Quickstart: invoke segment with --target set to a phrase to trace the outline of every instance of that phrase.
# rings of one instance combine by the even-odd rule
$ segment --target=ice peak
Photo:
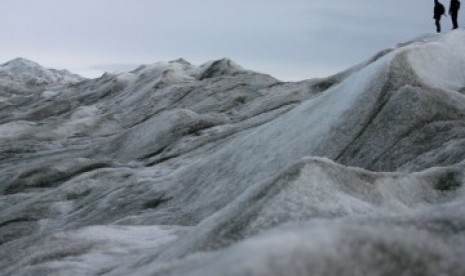
[[[188,66],[193,65],[190,62],[183,58],[178,58],[178,59],[170,61],[168,62],[171,64],[176,63]]]
[[[1,65],[3,67],[35,67],[33,68],[41,67],[41,65],[35,62],[22,57],[17,57]]]
[[[224,58],[222,59],[206,63],[200,67],[205,68],[202,73],[200,77],[200,79],[206,79],[219,76],[226,75],[233,75],[244,70],[242,67],[230,59],[228,58]]]

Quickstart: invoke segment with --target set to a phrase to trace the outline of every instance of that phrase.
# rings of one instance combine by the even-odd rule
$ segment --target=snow
[[[99,79],[84,80],[21,58],[0,66],[0,75],[0,201],[0,275],[370,275],[464,275],[465,241],[465,189],[465,75],[465,31],[453,31],[443,35],[426,35],[382,51],[372,58],[334,76],[295,83],[283,83],[270,76],[247,70],[226,58],[196,66],[182,59],[145,65],[124,74],[105,74]]]

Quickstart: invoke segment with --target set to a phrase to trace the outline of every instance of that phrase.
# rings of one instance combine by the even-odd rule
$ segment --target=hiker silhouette
[[[451,29],[457,29],[458,27],[458,21],[457,23],[458,16],[458,12],[460,8],[460,1],[458,0],[451,0],[450,3],[449,10],[449,14],[451,17],[453,28]]]
[[[435,19],[436,30],[438,34],[439,33],[441,32],[441,26],[440,22],[442,15],[446,14],[445,13],[445,9],[443,5],[437,0],[435,0],[434,10],[434,14],[433,18]]]

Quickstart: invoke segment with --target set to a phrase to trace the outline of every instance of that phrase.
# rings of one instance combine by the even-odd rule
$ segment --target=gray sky
[[[367,58],[382,49],[423,34],[433,32],[435,28],[432,16],[433,1],[423,0],[274,0],[0,0],[0,25],[2,29],[0,40],[0,63],[21,56],[38,62],[45,66],[60,69],[65,68],[83,75],[95,77],[104,71],[129,70],[137,65],[176,59],[182,57],[195,64],[200,64],[213,59],[228,57],[246,68],[270,74],[282,80],[294,80],[326,76],[344,69]],[[442,20],[444,30],[451,29],[450,16]],[[447,6],[450,1],[441,1]]]

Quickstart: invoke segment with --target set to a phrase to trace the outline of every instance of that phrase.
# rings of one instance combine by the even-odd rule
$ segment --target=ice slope
[[[8,94],[0,112],[0,275],[398,275],[464,275],[465,239],[465,172],[465,31],[453,31],[443,35],[427,35],[382,51],[372,58],[334,76],[295,83],[284,83],[270,76],[246,70],[227,58],[196,66],[182,59],[142,66],[131,72],[72,82],[49,79],[46,85],[27,84],[29,77],[17,83],[25,91]],[[17,72],[28,72],[29,64],[18,65]],[[0,81],[5,88],[11,83]]]

